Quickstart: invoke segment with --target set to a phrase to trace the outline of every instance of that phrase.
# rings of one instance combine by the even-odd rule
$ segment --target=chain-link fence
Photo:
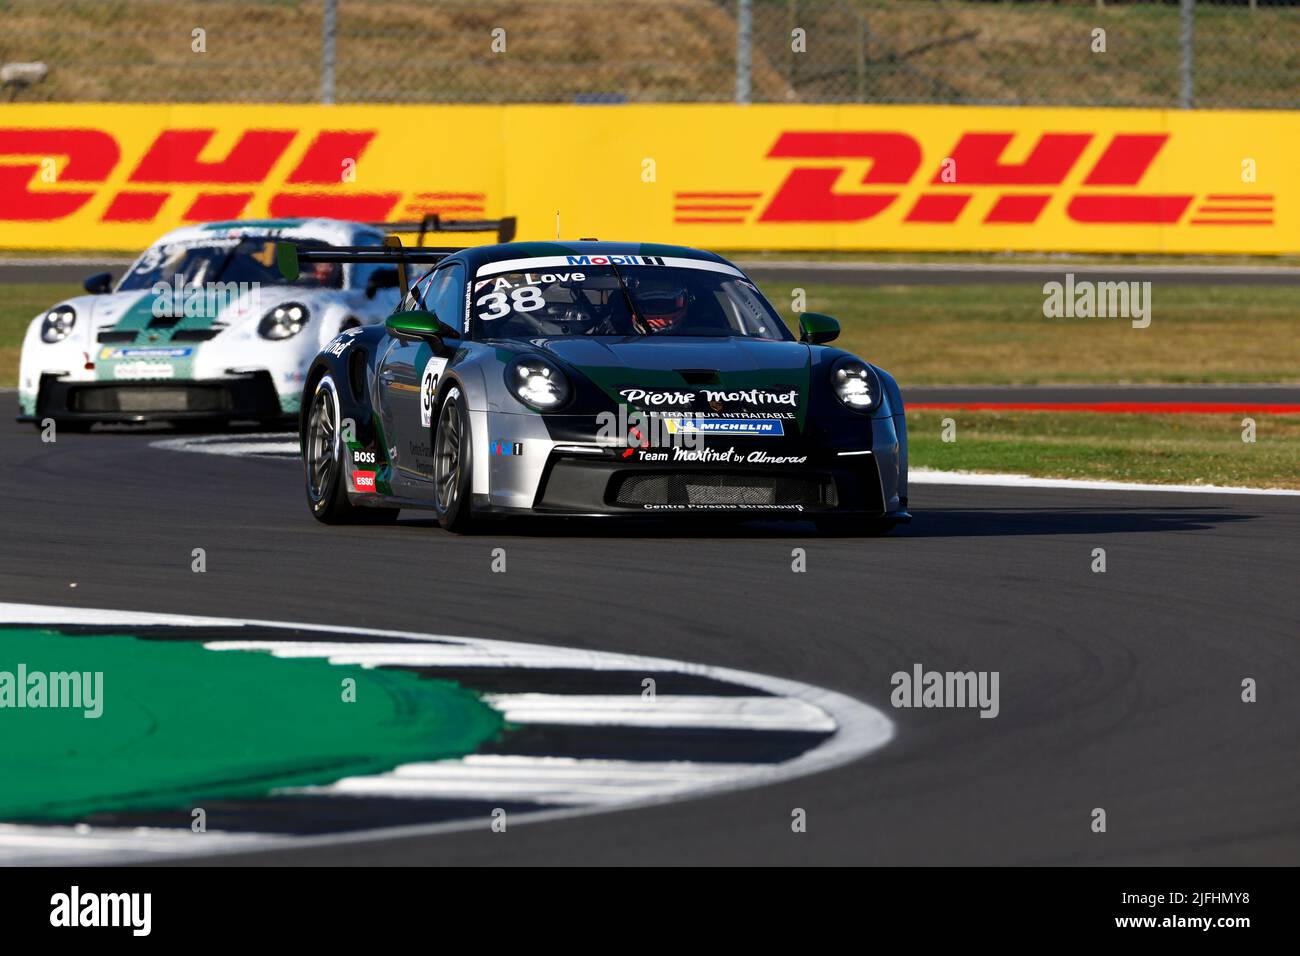
[[[372,102],[616,102],[957,103],[1294,108],[1300,105],[1300,0],[1130,0],[490,0],[0,0],[0,101]]]

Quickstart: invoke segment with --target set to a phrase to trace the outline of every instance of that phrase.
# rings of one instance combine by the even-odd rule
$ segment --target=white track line
[[[941,471],[926,469],[914,469],[909,472],[908,483],[927,484],[1081,490],[1163,492],[1210,494],[1300,496],[1300,490],[1286,489],[1266,489],[1230,486],[1157,484],[1080,479],[1041,478],[1018,474],[978,473],[959,471]]]
[[[508,723],[677,728],[696,727],[722,729],[775,730],[828,732],[835,731],[835,722],[823,710],[803,701],[779,697],[661,695],[648,699],[635,695],[567,695],[536,693],[485,694],[483,700],[502,713]]]
[[[337,794],[351,796],[433,799],[509,799],[556,805],[610,804],[635,799],[660,798],[687,791],[703,784],[717,785],[748,771],[748,764],[628,761],[509,755],[471,755],[460,761],[450,760],[402,765],[385,774],[346,778],[324,787],[287,788],[279,793]]]
[[[213,849],[213,841],[218,844],[217,848],[226,852],[264,848],[272,838],[263,835],[211,831],[203,833],[156,828],[97,828],[85,826],[37,826],[0,823],[0,865],[20,866],[71,863],[82,865],[108,865],[120,862],[124,855],[133,855],[137,858],[176,856],[200,855]]]
[[[326,657],[331,664],[365,666],[490,667],[602,670],[628,670],[649,671],[680,670],[674,662],[638,656],[541,645],[523,645],[505,650],[479,644],[456,641],[445,643],[408,642],[399,644],[250,641],[215,641],[204,644],[210,650],[268,651],[277,657],[288,658]]]
[[[286,439],[279,433],[249,434],[240,439],[228,436],[171,438],[152,442],[150,446],[167,450],[243,457],[257,455],[298,456],[300,452],[298,441],[294,439]]]

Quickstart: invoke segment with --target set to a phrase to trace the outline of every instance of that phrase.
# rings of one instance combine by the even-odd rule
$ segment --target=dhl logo
[[[245,215],[256,188],[267,183],[277,165],[300,139],[308,138],[306,149],[267,198],[265,212],[276,217],[323,216],[364,221],[377,221],[435,213],[477,219],[485,213],[485,192],[359,191],[346,186],[346,170],[355,167],[375,137],[377,129],[323,129],[313,135],[285,129],[251,129],[243,131],[223,157],[201,158],[218,130],[214,128],[161,129],[140,158],[134,162],[124,184],[113,193],[98,220],[104,223],[153,223],[178,188],[201,187],[181,216],[188,222],[235,219]],[[0,222],[56,222],[78,213],[94,199],[122,162],[122,148],[111,132],[87,128],[0,128]],[[48,176],[53,161],[58,176]]]
[[[961,221],[978,189],[992,189],[996,196],[979,221],[991,225],[1034,225],[1074,171],[1094,138],[1094,133],[1041,133],[1024,159],[1015,163],[1004,158],[1015,136],[1006,132],[964,132],[946,157],[926,167],[920,142],[907,133],[890,131],[834,132],[781,132],[765,158],[794,164],[766,203],[763,191],[680,191],[675,194],[674,224],[860,224],[893,210],[902,224],[952,224]],[[1274,222],[1274,195],[1267,193],[1210,193],[1199,202],[1193,192],[1163,193],[1141,191],[1142,182],[1170,138],[1168,133],[1112,133],[1077,189],[1065,198],[1065,216],[1080,225],[1271,226]],[[856,171],[860,190],[840,189],[841,181]]]
[[[1293,174],[1300,149],[1300,121],[1295,113],[986,107],[645,105],[624,110],[560,105],[307,106],[207,104],[4,104],[0,106],[0,248],[136,249],[183,222],[272,217],[323,216],[378,222],[438,213],[453,218],[486,218],[508,202],[523,239],[552,240],[560,234],[736,249],[951,250],[1300,254],[1300,182]]]

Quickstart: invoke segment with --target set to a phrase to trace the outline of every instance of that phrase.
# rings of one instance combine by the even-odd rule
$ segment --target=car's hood
[[[650,411],[711,412],[765,412],[784,411],[801,417],[808,398],[810,351],[805,344],[735,337],[640,337],[570,337],[532,340],[530,344],[540,352],[553,355],[592,381],[616,401]]]
[[[95,331],[115,328],[122,331],[135,330],[143,334],[175,327],[193,330],[220,327],[227,328],[249,321],[257,321],[271,309],[284,302],[293,301],[310,307],[323,306],[329,299],[341,295],[340,290],[298,288],[290,286],[263,285],[259,287],[207,295],[204,290],[188,290],[180,295],[160,296],[149,290],[133,290],[80,298],[75,302],[79,312],[88,304]]]

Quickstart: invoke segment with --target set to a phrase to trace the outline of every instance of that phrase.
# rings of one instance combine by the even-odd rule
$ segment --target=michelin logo
[[[695,432],[706,434],[746,435],[762,437],[779,436],[784,434],[783,425],[780,419],[703,419],[669,418],[664,423],[670,434]]]
[[[147,347],[125,347],[121,348],[105,348],[100,351],[100,360],[145,359],[177,359],[190,356],[193,350],[189,348]]]

